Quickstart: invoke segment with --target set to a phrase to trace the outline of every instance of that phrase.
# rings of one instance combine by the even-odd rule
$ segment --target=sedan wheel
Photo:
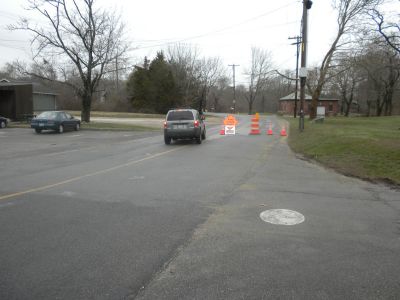
[[[74,129],[76,130],[74,131],[79,131],[80,129],[80,124],[78,123],[76,124]]]
[[[60,134],[64,132],[64,126],[60,124],[58,128],[58,133],[60,133]]]
[[[35,132],[39,134],[40,134],[42,130],[39,128],[35,128]]]
[[[5,128],[6,126],[6,122],[5,121],[1,121],[0,124],[0,125],[1,128]]]

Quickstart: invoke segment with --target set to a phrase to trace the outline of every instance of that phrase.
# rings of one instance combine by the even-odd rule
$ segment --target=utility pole
[[[297,39],[295,43],[292,43],[292,45],[296,45],[297,50],[296,55],[296,75],[295,80],[296,78],[295,89],[295,97],[294,114],[294,118],[296,118],[297,114],[297,103],[298,97],[297,99],[298,91],[298,73],[299,67],[298,69],[299,61],[299,49],[301,42],[301,37],[299,36],[295,36],[297,37],[291,37],[287,38],[291,40],[293,39]]]
[[[235,89],[236,91],[235,86],[235,68],[241,65],[231,64],[233,65],[229,65],[227,66],[231,66],[233,71],[233,113],[237,112],[236,111],[236,94]]]
[[[308,9],[311,9],[312,4],[312,0],[303,0],[303,6],[302,29],[302,38],[301,59],[300,82],[300,113],[299,128],[301,132],[304,130],[304,113],[305,93],[305,89],[307,73],[306,67],[307,63],[306,59],[307,57],[307,45],[308,13]]]

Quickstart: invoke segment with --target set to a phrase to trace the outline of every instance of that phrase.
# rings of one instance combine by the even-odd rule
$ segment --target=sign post
[[[224,120],[225,131],[225,135],[235,135],[236,133],[236,126],[238,122],[233,115],[228,115]]]

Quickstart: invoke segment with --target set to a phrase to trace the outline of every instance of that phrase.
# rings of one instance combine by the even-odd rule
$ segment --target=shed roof
[[[279,99],[281,101],[294,101],[295,99],[295,92],[292,93],[286,96]],[[320,101],[339,101],[339,99],[329,98],[325,98],[321,97],[317,100]],[[312,100],[312,96],[307,94],[305,94],[305,100]],[[301,99],[300,98],[300,92],[298,92],[297,95],[297,100]]]
[[[51,92],[48,87],[44,86],[41,84],[36,82],[22,81],[11,81],[7,79],[1,79],[0,82],[0,87],[5,87],[22,86],[31,85],[33,90],[33,94],[42,94],[55,95],[59,95],[55,93]]]
[[[32,85],[32,83],[30,82],[7,82],[1,81],[0,83],[0,87],[6,87],[19,86]]]
[[[284,97],[280,98],[280,101],[287,100],[295,100],[295,92],[292,93]],[[305,98],[306,100],[310,100],[313,98],[310,95],[306,94],[305,93]],[[298,91],[297,96],[298,101],[300,98],[300,94]]]

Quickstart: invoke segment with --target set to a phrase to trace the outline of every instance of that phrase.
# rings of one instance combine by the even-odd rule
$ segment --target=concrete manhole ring
[[[284,209],[273,209],[264,211],[260,214],[260,218],[264,221],[272,224],[281,225],[296,225],[301,223],[304,222],[305,218],[301,213],[295,211]]]

